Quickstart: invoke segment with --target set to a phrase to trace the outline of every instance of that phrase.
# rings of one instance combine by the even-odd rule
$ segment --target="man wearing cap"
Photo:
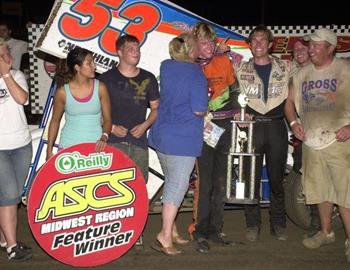
[[[349,61],[334,57],[337,41],[337,35],[329,29],[322,28],[303,38],[309,41],[309,53],[312,64],[303,67],[293,78],[290,84],[289,93],[285,107],[285,113],[293,132],[297,138],[303,141],[302,176],[302,182],[307,204],[317,204],[321,222],[321,230],[313,236],[303,240],[303,246],[312,249],[318,248],[323,245],[335,242],[335,236],[331,226],[331,217],[334,204],[338,205],[347,237],[345,244],[345,253],[350,263],[350,139],[350,65]],[[297,112],[300,118],[300,123],[296,114]]]

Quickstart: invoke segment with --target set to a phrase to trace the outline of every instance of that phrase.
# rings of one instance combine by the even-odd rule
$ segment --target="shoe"
[[[319,232],[320,228],[318,228],[310,227],[304,235],[304,239],[313,237],[313,236]]]
[[[163,255],[173,256],[178,255],[182,253],[183,252],[177,249],[172,245],[167,247],[163,246],[163,245],[157,238],[156,240],[153,244],[152,242],[151,248],[159,252],[165,254]]]
[[[320,246],[333,243],[335,242],[335,235],[333,231],[328,234],[327,234],[322,231],[320,231],[313,236],[314,237],[308,238],[303,240],[302,243],[306,248],[313,249],[319,248]]]
[[[0,242],[0,250],[6,252],[7,250],[7,244],[5,241],[4,243]]]
[[[260,229],[259,227],[247,227],[245,236],[247,240],[253,242],[258,240],[259,239]]]
[[[143,236],[141,235],[137,240],[134,245],[133,248],[133,249],[135,252],[135,253],[139,254],[137,253],[142,253],[145,249],[144,250],[143,240]]]
[[[209,253],[210,247],[208,242],[205,238],[201,237],[200,238],[193,240],[193,244],[196,251],[200,253]]]
[[[19,247],[21,246],[17,245],[13,247],[12,247],[10,252],[7,252],[8,258],[9,260],[16,261],[23,261],[28,260],[32,258],[32,250],[30,249],[24,249]]]
[[[345,242],[345,254],[347,258],[347,262],[350,262],[350,242],[348,238]]]
[[[220,233],[218,234],[210,235],[208,238],[212,243],[227,247],[232,246],[234,246],[234,242],[232,241],[223,239],[222,235]]]
[[[286,241],[288,237],[287,236],[286,232],[286,228],[279,226],[274,226],[271,230],[271,235],[273,235],[277,240],[282,241]]]
[[[23,250],[32,251],[32,248],[26,245],[22,242],[17,242],[17,245],[19,249]],[[6,242],[4,243],[0,243],[0,250],[6,252],[7,252],[7,244]]]
[[[227,234],[223,232],[220,232],[219,234],[221,238],[223,238],[227,237]]]

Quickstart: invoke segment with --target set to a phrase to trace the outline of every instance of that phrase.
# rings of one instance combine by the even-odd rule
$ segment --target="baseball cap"
[[[336,46],[337,44],[337,37],[335,33],[331,30],[326,28],[322,28],[315,30],[312,34],[304,36],[303,40],[308,41],[312,40],[315,41],[326,41],[332,45]]]
[[[300,38],[296,38],[294,42],[294,47],[295,45],[295,44],[300,43],[304,46],[308,46],[309,41],[303,39],[305,38],[301,37]]]

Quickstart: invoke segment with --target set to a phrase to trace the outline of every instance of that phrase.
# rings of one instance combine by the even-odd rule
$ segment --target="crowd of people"
[[[138,67],[141,55],[139,39],[132,35],[123,35],[116,42],[119,64],[95,78],[95,65],[90,51],[77,47],[68,53],[64,69],[59,75],[59,86],[55,94],[48,136],[47,160],[51,158],[61,119],[65,114],[65,122],[59,141],[59,150],[81,142],[96,142],[96,152],[102,151],[107,143],[117,148],[134,160],[139,167],[147,183],[148,176],[148,145],[156,150],[165,179],[162,200],[162,227],[152,248],[167,255],[177,255],[183,253],[179,247],[190,242],[179,234],[175,221],[189,184],[190,175],[195,165],[198,169],[199,181],[198,209],[192,243],[197,252],[210,253],[210,244],[232,247],[234,243],[225,237],[223,212],[227,170],[227,159],[231,145],[231,120],[240,117],[240,107],[236,100],[239,93],[245,94],[249,100],[244,118],[255,120],[253,138],[253,148],[258,155],[255,167],[255,198],[260,201],[260,181],[264,159],[271,190],[270,205],[270,233],[276,240],[287,241],[283,180],[285,172],[288,142],[288,127],[301,142],[296,150],[302,152],[302,161],[295,159],[302,174],[303,190],[307,204],[313,205],[313,215],[319,225],[302,242],[305,247],[312,249],[335,242],[335,235],[331,227],[331,216],[334,203],[338,206],[344,225],[346,235],[345,254],[350,262],[350,109],[349,105],[350,71],[350,61],[335,57],[338,36],[329,29],[321,28],[295,42],[293,52],[295,61],[282,60],[270,54],[273,43],[273,34],[265,25],[259,25],[252,30],[247,39],[253,57],[246,61],[234,62],[218,44],[217,36],[211,25],[205,22],[199,22],[188,31],[172,39],[169,44],[170,59],[164,60],[160,67],[160,85],[152,73]],[[7,252],[9,259],[15,262],[32,258],[32,249],[16,239],[17,216],[17,206],[21,199],[22,188],[27,175],[32,153],[30,135],[22,106],[28,101],[28,87],[23,74],[13,60],[17,53],[8,49],[12,41],[3,34],[0,44],[0,244]],[[245,206],[246,228],[246,240],[252,242],[259,241],[261,225],[260,203]],[[218,127],[224,132],[215,143],[206,141],[204,134],[205,122]],[[6,24],[0,24],[0,31],[6,32]]]

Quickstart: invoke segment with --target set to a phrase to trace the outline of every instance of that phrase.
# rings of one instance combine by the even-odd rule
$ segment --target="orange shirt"
[[[207,79],[210,90],[212,94],[211,98],[212,100],[224,94],[224,93],[228,86],[232,85],[236,82],[236,78],[234,74],[233,67],[232,63],[230,59],[227,55],[218,55],[214,56],[210,63],[202,67],[204,73]]]

